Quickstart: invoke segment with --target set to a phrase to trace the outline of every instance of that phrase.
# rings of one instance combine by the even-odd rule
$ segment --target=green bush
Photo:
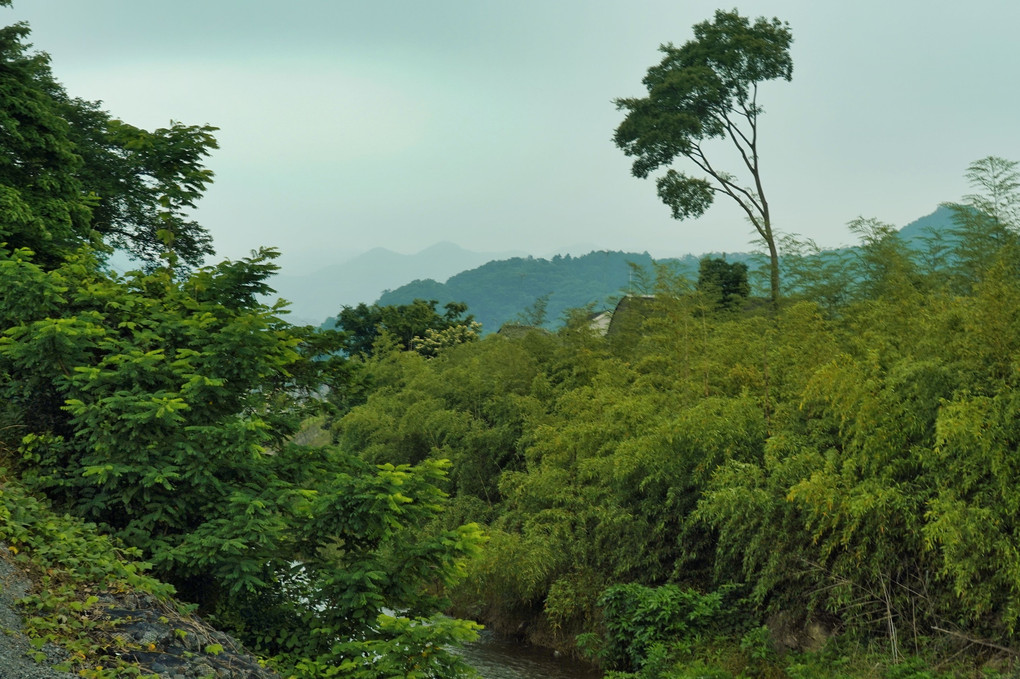
[[[724,596],[720,591],[704,594],[674,585],[651,587],[631,583],[612,586],[605,591],[598,602],[602,610],[605,630],[600,640],[588,634],[579,640],[609,668],[635,671],[643,669],[650,663],[661,665],[666,657],[665,649],[677,644],[688,644],[710,629],[720,618],[723,611]]]

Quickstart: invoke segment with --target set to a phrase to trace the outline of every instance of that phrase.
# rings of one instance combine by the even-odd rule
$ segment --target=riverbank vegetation
[[[661,268],[652,273],[640,319],[602,337],[579,313],[557,334],[538,332],[460,344],[431,359],[412,352],[381,351],[363,361],[373,386],[365,401],[335,421],[336,442],[373,463],[417,464],[430,459],[450,459],[448,525],[468,520],[485,524],[489,543],[464,584],[453,590],[456,610],[502,631],[597,658],[610,668],[643,676],[688,676],[665,668],[694,659],[721,639],[731,639],[734,655],[788,677],[828,656],[773,655],[819,648],[847,662],[879,653],[891,676],[911,676],[904,666],[952,667],[952,662],[1012,666],[1019,609],[1016,476],[1020,271],[1016,163],[988,157],[968,170],[977,193],[953,208],[956,227],[912,251],[887,224],[867,219],[850,224],[862,241],[854,251],[789,257],[786,299],[775,314],[764,304],[720,305],[718,294]]]

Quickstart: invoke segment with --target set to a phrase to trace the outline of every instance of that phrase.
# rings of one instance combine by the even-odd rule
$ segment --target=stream
[[[487,631],[482,631],[478,640],[457,650],[458,654],[480,673],[484,679],[598,679],[602,673],[580,662],[564,657],[558,657],[550,650],[524,645],[508,640],[502,639]]]

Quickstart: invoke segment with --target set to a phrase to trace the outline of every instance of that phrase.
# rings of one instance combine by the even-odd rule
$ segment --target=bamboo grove
[[[366,399],[332,425],[338,444],[374,463],[416,464],[429,459],[450,460],[448,525],[470,520],[486,525],[487,546],[454,596],[459,612],[542,643],[572,649],[580,633],[583,647],[619,670],[640,671],[658,649],[681,648],[674,633],[627,655],[613,642],[612,626],[629,619],[629,633],[655,626],[635,591],[624,597],[614,586],[677,587],[677,591],[722,597],[698,634],[730,630],[733,616],[751,625],[736,637],[767,625],[793,649],[810,647],[810,630],[880,650],[892,661],[917,654],[948,658],[961,649],[1010,656],[1020,613],[1017,468],[1020,293],[1016,164],[996,157],[975,162],[967,173],[977,192],[953,209],[955,226],[911,249],[890,226],[864,218],[849,225],[861,243],[852,249],[822,253],[788,238],[783,266],[788,293],[776,314],[763,301],[721,306],[714,294],[662,268],[645,273],[641,316],[605,337],[590,327],[588,314],[576,313],[555,336],[539,331],[460,344],[431,359],[412,352],[381,351],[364,362],[373,386]],[[683,606],[664,618],[684,618]]]

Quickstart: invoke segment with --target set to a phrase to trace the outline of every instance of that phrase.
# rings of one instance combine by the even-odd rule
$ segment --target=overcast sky
[[[629,161],[610,139],[622,116],[611,100],[644,94],[640,79],[659,60],[658,45],[691,39],[691,26],[734,4],[693,0],[292,0],[174,0],[15,0],[13,9],[0,9],[6,23],[28,20],[36,48],[50,53],[54,74],[74,96],[100,101],[116,117],[149,129],[177,122],[218,125],[220,148],[207,162],[217,176],[196,216],[212,232],[219,256],[237,258],[264,244],[282,248],[284,268],[296,273],[378,246],[410,254],[443,240],[486,252],[517,250],[540,256],[565,247],[647,251],[655,256],[750,249],[751,229],[737,209],[719,200],[699,221],[675,222],[655,195],[654,181],[632,178]],[[738,4],[741,14],[786,19],[793,29],[794,80],[762,87],[761,165],[776,227],[833,247],[853,242],[845,223],[860,215],[903,225],[968,192],[963,173],[971,161],[993,154],[1020,161],[1019,1],[994,0],[763,0]]]

